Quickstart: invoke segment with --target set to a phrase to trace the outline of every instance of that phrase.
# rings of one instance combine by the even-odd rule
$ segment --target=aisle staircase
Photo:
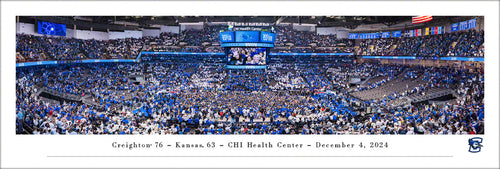
[[[409,96],[409,98],[412,103],[416,103],[426,101],[437,98],[445,96],[450,94],[456,97],[456,93],[452,90],[451,89],[437,88],[432,88],[428,90],[425,95],[415,95]]]

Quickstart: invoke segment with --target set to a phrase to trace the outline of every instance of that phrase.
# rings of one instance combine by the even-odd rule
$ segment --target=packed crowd
[[[463,31],[436,35],[432,35],[413,37],[370,39],[362,40],[359,45],[359,49],[355,53],[361,55],[393,56],[409,56],[432,57],[444,57],[448,56],[461,57],[484,57],[484,31],[469,30],[467,31]]]
[[[129,58],[135,58],[141,50],[143,42],[139,39],[130,38],[124,39],[100,41],[101,40],[85,40],[72,38],[60,37],[34,36],[34,35],[17,34],[16,39],[16,50],[22,57],[21,62],[30,61],[38,61],[39,59],[56,60],[71,60],[94,59]],[[46,57],[41,58],[42,54]]]
[[[203,42],[219,42],[219,36],[220,30],[224,30],[227,29],[227,26],[215,26],[207,25],[201,30],[186,30],[181,33],[181,37],[180,40],[186,43],[190,46],[201,46]]]
[[[392,51],[398,40],[397,38],[388,38],[384,39],[370,39],[364,40],[359,43],[358,55],[379,55],[377,56],[392,55]]]
[[[484,76],[480,73],[470,73],[464,70],[445,67],[439,68],[361,63],[356,65],[350,62],[307,64],[307,60],[301,63],[291,60],[272,61],[267,70],[228,70],[224,68],[223,57],[209,56],[198,59],[181,60],[177,55],[160,56],[169,61],[145,60],[139,63],[120,63],[82,64],[62,66],[47,66],[18,68],[16,83],[16,133],[43,134],[484,134]],[[351,96],[349,82],[351,77],[363,77],[382,76],[384,81],[392,82],[391,78],[398,74],[407,79],[420,79],[428,84],[446,87],[455,91],[460,96],[442,105],[421,103],[410,106],[392,108],[370,101],[366,102]],[[77,101],[70,101],[60,98],[50,102],[39,93],[43,87],[62,93],[68,93],[88,99],[95,104],[88,104]],[[207,62],[207,60],[219,60],[219,63]],[[311,62],[318,58],[309,57]],[[369,87],[378,88],[376,84]]]
[[[70,60],[93,59],[135,58],[141,50],[148,51],[190,52],[224,52],[222,48],[212,45],[219,42],[219,32],[226,29],[226,26],[212,26],[208,25],[201,30],[185,30],[178,34],[162,32],[158,37],[147,36],[139,39],[131,38],[111,40],[98,40],[90,39],[86,40],[80,39],[61,37],[38,36],[21,34],[16,34],[16,51],[18,52],[16,56],[18,62],[24,62],[46,60]],[[297,52],[301,53],[308,52],[316,52],[320,53],[333,52],[348,52],[352,51],[353,42],[350,40],[338,40],[335,36],[317,35],[311,32],[291,31],[285,31],[289,28],[285,26],[277,28],[279,34],[284,33],[285,39],[277,38],[277,45],[290,41],[295,41],[294,47],[283,51],[286,52]],[[329,49],[310,49],[309,44],[314,42],[319,46],[329,47]]]
[[[283,47],[279,48],[274,48],[270,50],[272,54],[273,53],[349,53],[353,52],[353,48],[351,47],[327,47],[323,48],[319,47]]]
[[[296,65],[291,66],[288,64],[274,64],[270,66],[269,70],[270,69],[275,71],[268,71],[267,73],[267,77],[269,77],[270,81],[269,87],[272,89],[289,90],[300,90],[305,88],[309,86],[302,76],[301,77],[299,72],[297,72],[298,69]]]
[[[220,30],[226,30],[226,26],[212,26],[208,25],[201,30],[185,30],[178,34],[162,32],[158,37],[131,38],[110,40],[78,39],[72,38],[39,36],[20,34],[16,34],[16,62],[26,62],[46,60],[71,60],[94,59],[113,59],[117,58],[132,59],[136,58],[140,51],[197,52],[208,52],[221,53],[225,51],[218,44]],[[447,56],[460,57],[484,57],[484,31],[469,30],[443,34],[412,37],[371,39],[359,40],[359,44],[355,44],[355,40],[345,39],[338,39],[333,35],[318,35],[312,32],[293,30],[292,26],[276,26],[276,48],[271,50],[272,53],[348,53],[353,52],[357,55],[400,56],[443,57]]]
[[[483,47],[484,39],[484,32],[483,30],[478,32],[478,31],[473,30],[457,35],[459,39],[462,39],[457,43],[449,47],[449,51],[447,55],[447,56],[464,57],[484,57],[484,45]]]
[[[310,44],[315,44],[315,46],[322,47],[354,47],[354,41],[349,39],[337,39],[336,35],[319,35],[314,32],[308,31],[302,31],[294,30],[292,25],[285,25],[281,26],[275,26],[276,34],[276,44],[279,46],[285,46],[289,43],[291,43],[295,46],[304,47],[312,45]]]

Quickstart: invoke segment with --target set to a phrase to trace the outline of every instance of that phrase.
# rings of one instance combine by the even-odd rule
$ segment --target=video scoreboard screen
[[[225,32],[220,32],[220,39],[221,45],[225,50],[227,65],[226,63],[226,68],[231,69],[263,69],[267,68],[268,53],[268,49],[274,47],[275,37],[275,33],[268,32],[262,31],[229,31]]]
[[[267,43],[274,43],[275,39],[275,35],[274,33],[266,32],[261,32],[260,35],[260,42]]]
[[[235,34],[235,42],[259,42],[259,32],[257,31],[236,31]]]
[[[234,42],[234,32],[221,32],[220,35],[220,39],[222,43],[230,42]]]
[[[37,26],[37,33],[41,34],[50,35],[66,36],[66,25],[62,24],[58,24],[49,22],[38,21]]]
[[[244,47],[232,47],[230,48],[226,48],[227,64],[228,65],[266,65],[267,63],[267,48],[261,48],[263,47],[258,48]]]
[[[274,43],[275,41],[275,33],[260,31],[230,31],[226,32],[221,32],[220,35],[220,39],[221,43],[229,43],[233,42],[234,43]]]

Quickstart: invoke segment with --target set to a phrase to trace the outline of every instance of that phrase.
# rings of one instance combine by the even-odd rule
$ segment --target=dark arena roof
[[[33,23],[38,20],[64,24],[68,26],[76,25],[78,29],[83,29],[90,30],[90,27],[97,31],[105,31],[109,29],[112,31],[118,31],[131,30],[143,28],[157,28],[151,26],[158,25],[179,25],[179,23],[206,22],[204,23],[215,22],[233,22],[256,23],[271,23],[269,24],[286,23],[313,24],[319,27],[345,27],[350,29],[354,29],[361,24],[383,24],[387,26],[391,26],[400,23],[411,21],[412,16],[20,16],[18,21],[23,22]],[[433,16],[433,21],[426,24],[434,23],[445,22],[451,23],[472,18],[475,16]],[[133,25],[119,24],[125,22],[135,24]]]

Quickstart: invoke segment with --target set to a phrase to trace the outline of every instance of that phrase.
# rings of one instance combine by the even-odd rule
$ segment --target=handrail
[[[443,96],[448,94],[452,94],[453,93],[450,89],[446,89],[441,91],[436,92],[423,96],[419,96],[413,99],[412,98],[412,102],[420,102],[422,101],[431,99]]]

